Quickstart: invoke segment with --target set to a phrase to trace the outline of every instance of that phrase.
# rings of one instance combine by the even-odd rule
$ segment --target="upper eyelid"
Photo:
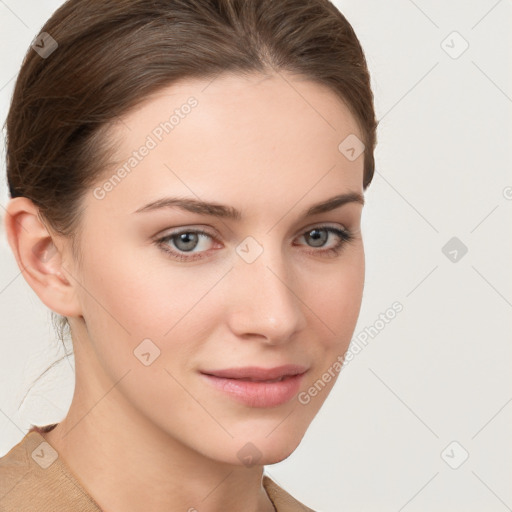
[[[208,228],[200,227],[185,227],[181,228],[176,228],[172,231],[154,238],[158,241],[166,240],[179,235],[179,234],[191,232],[197,233],[200,235],[205,235],[209,237],[214,241],[218,242],[218,238],[215,234],[209,233]],[[355,232],[344,226],[334,226],[330,224],[324,224],[320,223],[311,225],[300,230],[298,234],[293,238],[301,236],[314,229],[327,229],[331,228],[345,231],[350,234],[357,233],[357,229]],[[331,231],[330,234],[337,234]]]
[[[161,233],[165,233],[167,234],[158,235],[154,238],[165,238],[169,236],[174,236],[181,233],[202,231],[209,236],[216,238],[216,235],[213,233],[217,230],[211,227],[199,226],[190,225],[192,226],[188,226],[173,228],[168,228],[170,231],[165,230]],[[303,235],[305,232],[310,231],[316,228],[334,228],[343,230],[350,231],[350,228],[343,224],[334,225],[328,222],[322,223],[323,222],[318,222],[309,225],[301,229],[296,235]],[[211,229],[213,232],[209,233]]]
[[[218,237],[209,233],[202,228],[180,227],[162,237],[156,239],[155,242],[158,246],[161,246],[161,250],[171,254],[171,258],[185,262],[188,261],[192,262],[201,260],[208,257],[207,255],[213,248],[200,251],[196,253],[184,251],[183,253],[179,248],[174,248],[162,247],[165,245],[177,235],[188,232],[195,232],[199,234],[204,234],[209,237],[213,243],[218,242]],[[358,238],[357,231],[349,228],[336,226],[336,227],[325,224],[316,224],[312,226],[303,228],[298,234],[294,236],[293,240],[304,235],[315,228],[324,229],[328,232],[328,235],[336,235],[339,240],[335,246],[330,248],[319,248],[319,250],[307,251],[313,254],[324,255],[331,255],[333,252],[337,257],[345,246]]]

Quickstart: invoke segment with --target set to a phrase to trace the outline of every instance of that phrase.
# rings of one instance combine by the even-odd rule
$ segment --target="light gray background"
[[[511,374],[512,294],[512,175],[511,171],[512,81],[512,0],[387,0],[346,0],[335,2],[354,27],[368,58],[379,122],[376,175],[366,194],[363,222],[367,267],[363,305],[354,337],[374,324],[395,300],[403,304],[403,311],[375,334],[342,372],[335,387],[298,448],[286,461],[266,468],[266,472],[293,495],[318,511],[473,511],[500,512],[512,509],[512,378]],[[21,440],[30,423],[43,424],[58,421],[66,414],[73,392],[73,361],[65,360],[38,382],[18,412],[17,406],[35,378],[62,354],[49,321],[50,315],[22,277],[1,230],[0,245],[0,336],[0,456]],[[0,0],[1,63],[0,74],[0,118],[4,121],[15,78],[26,48],[61,1]],[[469,249],[454,263],[441,250],[455,236]],[[0,205],[7,203],[3,148]],[[457,470],[449,466],[459,465],[465,452],[470,456]],[[455,30],[470,46],[459,56],[464,43]]]

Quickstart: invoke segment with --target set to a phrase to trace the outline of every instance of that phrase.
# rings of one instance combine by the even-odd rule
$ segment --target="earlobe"
[[[56,246],[57,237],[51,234],[39,218],[38,209],[32,201],[25,197],[18,197],[10,200],[7,206],[4,224],[9,244],[19,266],[27,282],[45,305],[54,311],[64,316],[81,316],[81,309],[75,292],[75,288],[64,275],[62,252],[64,245],[60,248]]]

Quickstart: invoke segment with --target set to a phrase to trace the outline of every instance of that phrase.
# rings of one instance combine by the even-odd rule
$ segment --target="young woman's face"
[[[349,110],[328,88],[284,74],[270,78],[222,76],[212,81],[186,81],[163,90],[121,120],[116,127],[116,163],[84,198],[81,266],[68,264],[83,316],[70,318],[75,338],[77,388],[94,390],[96,399],[109,392],[109,411],[123,427],[146,425],[213,459],[235,464],[279,462],[293,452],[333,386],[359,314],[364,283],[364,252],[360,229],[362,208],[363,158],[358,140],[363,138]],[[303,375],[268,383],[287,369],[266,375],[245,370],[221,379],[220,371],[247,367],[270,369],[290,364],[289,372]],[[307,214],[310,208],[348,193],[348,201]],[[178,198],[189,203],[189,208],[170,203]],[[349,231],[353,240],[345,241],[342,233]],[[199,202],[216,203],[213,207],[198,206]]]

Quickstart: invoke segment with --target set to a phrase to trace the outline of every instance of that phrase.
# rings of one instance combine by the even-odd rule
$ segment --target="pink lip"
[[[293,365],[285,365],[269,369],[254,367],[232,368],[222,370],[202,371],[201,374],[216,388],[228,394],[233,398],[251,407],[259,407],[263,408],[274,407],[287,402],[295,396],[299,390],[302,379],[307,370],[305,366]],[[268,382],[283,377],[281,381]]]

